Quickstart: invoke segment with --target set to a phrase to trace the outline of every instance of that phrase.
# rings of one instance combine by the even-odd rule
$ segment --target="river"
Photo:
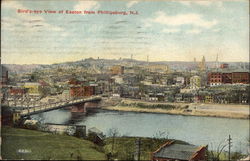
[[[249,130],[249,120],[224,118],[191,116],[173,115],[163,114],[147,113],[125,112],[119,111],[97,110],[86,115],[77,115],[73,114],[69,111],[62,109],[56,110],[35,115],[32,116],[33,119],[37,119],[45,123],[74,124],[86,125],[87,129],[95,127],[107,134],[108,130],[115,127],[121,135],[151,137],[156,136],[160,132],[164,132],[169,138],[182,140],[197,145],[208,145],[210,149],[215,149],[221,143],[226,145],[230,133],[233,142],[232,151],[239,151],[246,153],[248,148]]]

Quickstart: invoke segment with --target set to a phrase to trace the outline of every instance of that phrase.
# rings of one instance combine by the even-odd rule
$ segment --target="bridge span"
[[[13,112],[17,114],[21,117],[29,116],[34,114],[38,114],[39,113],[53,110],[63,108],[68,106],[79,105],[83,104],[87,102],[97,102],[101,101],[101,96],[89,96],[91,97],[83,98],[82,98],[57,102],[46,104],[35,106],[28,107],[26,106],[21,107],[23,106],[13,107],[15,108],[15,112]]]

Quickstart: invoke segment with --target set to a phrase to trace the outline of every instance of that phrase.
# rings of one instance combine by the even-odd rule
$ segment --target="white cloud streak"
[[[127,7],[129,8],[138,3],[140,2],[137,1],[131,1],[127,3]]]
[[[187,30],[186,33],[189,34],[198,34],[202,32],[202,30],[198,29],[190,29],[192,30]]]
[[[195,5],[204,6],[208,7],[209,6],[214,5],[218,7],[222,7],[223,3],[222,1],[208,0],[198,1],[200,0],[197,0],[193,1],[179,1],[179,3],[186,6],[190,6],[194,4]]]
[[[166,28],[165,30],[164,28],[162,32],[167,33],[176,33],[180,32],[180,29],[174,28]]]
[[[100,5],[97,1],[79,1],[78,4],[77,3],[74,7],[74,10],[81,11],[93,9],[97,9],[101,6]]]
[[[2,8],[17,9],[24,9],[25,7],[20,3],[16,1],[12,1],[4,0],[2,2]]]
[[[187,25],[191,25],[195,26],[209,29],[217,24],[217,21],[215,20],[210,21],[206,20],[204,20],[202,16],[198,14],[191,13],[187,14],[180,14],[173,16],[166,15],[164,12],[160,11],[156,13],[158,14],[157,15],[156,18],[150,20],[153,22],[170,26],[176,26]]]

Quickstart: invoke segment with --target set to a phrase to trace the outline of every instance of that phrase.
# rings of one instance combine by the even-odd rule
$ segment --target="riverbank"
[[[103,109],[109,110],[120,111],[144,112],[153,113],[158,113],[173,114],[177,115],[198,116],[219,117],[230,118],[245,119],[249,119],[249,106],[247,105],[240,105],[216,104],[212,104],[182,103],[175,103],[153,102],[149,102],[138,100],[124,99],[122,99],[115,104],[112,105],[114,106],[103,106]]]

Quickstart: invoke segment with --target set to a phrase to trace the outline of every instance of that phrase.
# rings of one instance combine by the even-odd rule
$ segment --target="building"
[[[168,67],[167,65],[159,64],[155,64],[153,65],[149,65],[145,67],[151,72],[156,73],[167,73],[169,68]]]
[[[74,78],[70,79],[68,83],[70,88],[69,90],[70,96],[71,97],[78,97],[91,96],[95,94],[95,87],[99,85],[95,84],[88,85],[91,84],[86,82],[87,81],[81,81]]]
[[[190,78],[190,88],[193,89],[199,89],[201,86],[201,77],[199,76],[194,76]]]
[[[95,127],[91,127],[93,128],[88,129],[88,139],[95,143],[95,144],[102,145],[103,145],[104,141],[104,134],[101,132],[103,131],[101,131]]]
[[[183,77],[176,77],[176,83],[174,84],[179,85],[184,85],[185,81],[185,78]]]
[[[84,87],[80,85],[74,85],[76,86],[71,86],[70,89],[70,97],[83,97],[84,95]]]
[[[206,156],[207,146],[200,146],[200,147],[192,145],[179,144],[174,141],[169,141],[167,142],[154,152],[152,154],[152,161],[204,161],[206,160]]]
[[[226,84],[249,84],[250,80],[250,74],[248,70],[244,69],[237,69],[231,70],[227,68],[222,68],[215,70],[208,73],[208,84],[211,86]]]
[[[28,91],[28,94],[32,96],[39,96],[40,94],[39,89],[41,85],[39,84],[41,83],[33,82],[25,82],[23,86],[24,89],[25,87]]]
[[[225,64],[221,64],[220,68],[224,69],[222,68],[228,68],[229,66],[229,64],[223,63]]]
[[[55,124],[47,123],[45,124],[41,124],[43,125],[39,126],[39,130],[53,133],[58,134],[65,134],[73,136],[76,136],[82,138],[86,137],[86,126],[84,125],[73,125],[59,124]]]
[[[123,77],[122,77],[118,75],[111,77],[114,81],[115,83],[119,84],[123,84],[124,82]]]
[[[91,96],[95,94],[95,86],[84,86],[84,96]]]
[[[232,73],[232,84],[239,84],[237,83],[244,84],[249,84],[250,80],[249,82],[249,69],[248,71],[246,70],[237,70],[233,72]]]
[[[95,94],[95,86],[83,85],[74,85],[76,86],[71,86],[70,89],[70,97],[80,97],[91,96]]]
[[[26,94],[27,90],[23,89],[25,88],[15,87],[10,87],[9,90],[9,94],[15,96],[20,96]]]
[[[2,65],[1,64],[1,69],[0,74],[1,72],[1,78],[0,85],[6,85],[8,81],[8,72],[7,68]]]
[[[202,60],[199,65],[200,72],[201,71],[205,71],[206,70],[206,66],[205,57],[203,55]]]
[[[116,65],[114,66],[112,66],[111,69],[111,74],[115,75],[119,75],[124,74],[124,66]]]

